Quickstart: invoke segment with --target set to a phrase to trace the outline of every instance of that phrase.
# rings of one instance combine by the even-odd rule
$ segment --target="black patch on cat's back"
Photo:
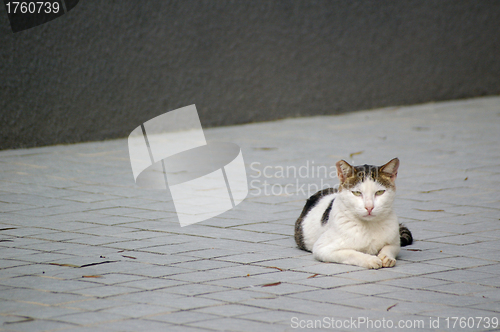
[[[332,188],[328,188],[323,190],[319,191],[310,197],[306,202],[301,214],[297,220],[295,224],[295,230],[294,235],[295,241],[298,247],[303,250],[309,251],[305,246],[302,227],[302,222],[305,217],[309,212],[319,201],[322,197],[336,193],[338,189]],[[329,208],[331,209],[331,205]],[[323,219],[322,222],[323,225]]]
[[[331,211],[333,203],[335,199],[333,199],[330,203],[328,207],[325,211],[323,215],[321,220],[321,224],[324,225],[328,222],[329,218],[329,215]]]

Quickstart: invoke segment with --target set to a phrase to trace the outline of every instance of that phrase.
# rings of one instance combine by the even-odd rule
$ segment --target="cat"
[[[359,166],[352,166],[343,160],[336,163],[337,173],[340,183],[338,189],[330,188],[319,191],[308,199],[300,216],[295,223],[295,241],[300,249],[312,252],[315,258],[320,261],[348,264],[373,269],[395,266],[400,247],[411,244],[413,240],[411,232],[403,225],[398,223],[398,219],[393,210],[393,203],[395,196],[395,182],[399,165],[399,159],[395,158],[382,166],[365,165]]]

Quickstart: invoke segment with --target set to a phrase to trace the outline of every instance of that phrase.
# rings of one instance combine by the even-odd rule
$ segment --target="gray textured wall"
[[[13,35],[3,5],[0,9],[0,149],[38,146],[127,136],[137,125],[164,112],[195,103],[204,126],[215,126],[319,114],[332,114],[370,108],[496,94],[500,94],[500,1],[191,1],[97,1],[85,0],[61,18]]]

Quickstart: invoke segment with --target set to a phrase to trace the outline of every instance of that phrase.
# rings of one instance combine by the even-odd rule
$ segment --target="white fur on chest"
[[[325,227],[313,246],[318,248],[325,245],[329,245],[334,250],[351,249],[372,255],[376,255],[385,246],[391,244],[396,244],[399,240],[399,228],[397,218],[394,214],[372,221],[365,221],[356,219],[351,216],[339,211],[339,207],[334,203],[331,215],[333,220]]]

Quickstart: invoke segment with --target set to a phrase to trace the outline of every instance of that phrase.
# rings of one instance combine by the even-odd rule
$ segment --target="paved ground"
[[[361,112],[338,116],[305,118],[229,127],[207,129],[205,133],[209,141],[231,141],[242,147],[251,189],[248,198],[236,208],[208,221],[180,228],[168,193],[134,188],[126,140],[121,140],[0,152],[0,330],[11,331],[185,331],[214,330],[257,331],[291,331],[300,326],[317,325],[328,331],[331,324],[339,330],[387,330],[400,324],[427,330],[457,331],[468,325],[473,330],[494,330],[500,316],[500,96],[470,100]],[[293,240],[293,226],[308,192],[323,184],[335,185],[336,179],[323,175],[340,158],[356,163],[382,164],[397,156],[401,161],[398,182],[397,212],[401,219],[413,232],[416,242],[402,251],[396,267],[374,271],[346,265],[318,263],[307,253],[297,249]]]

